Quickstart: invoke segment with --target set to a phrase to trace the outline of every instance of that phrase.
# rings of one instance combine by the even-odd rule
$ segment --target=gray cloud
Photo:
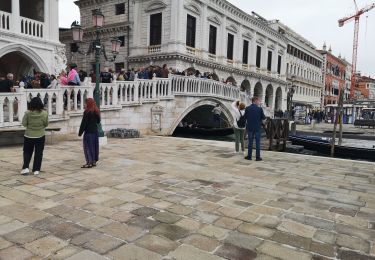
[[[320,49],[325,41],[329,47],[331,45],[335,55],[341,55],[351,62],[354,24],[353,22],[346,24],[344,27],[338,28],[338,19],[354,13],[354,5],[352,0],[316,0],[312,1],[308,0],[266,0],[229,0],[229,2],[247,12],[254,11],[270,20],[277,19],[284,23],[314,44]],[[375,43],[375,8],[371,11],[363,16],[360,22],[360,39],[358,57],[358,69],[362,74],[375,76],[375,53],[374,49]],[[60,0],[60,27],[69,27],[72,21],[79,19],[79,11],[73,0]],[[369,0],[357,0],[358,6],[361,7],[371,3]]]

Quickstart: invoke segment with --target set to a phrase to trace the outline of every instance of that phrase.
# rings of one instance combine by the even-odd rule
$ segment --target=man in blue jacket
[[[261,130],[262,122],[265,118],[265,116],[263,112],[263,110],[260,106],[260,102],[259,98],[253,96],[252,101],[252,105],[248,106],[245,111],[245,116],[247,124],[248,142],[249,140],[248,147],[248,156],[244,159],[251,160],[252,160],[252,156],[253,140],[255,136],[256,142],[256,161],[262,161],[262,158],[260,156],[260,148]]]

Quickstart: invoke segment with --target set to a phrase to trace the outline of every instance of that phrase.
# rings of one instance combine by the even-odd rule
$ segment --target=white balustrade
[[[11,26],[10,22],[11,18],[11,14],[7,12],[1,11],[0,12],[0,30],[7,30],[9,31],[11,27],[9,26]]]
[[[161,52],[161,45],[152,45],[154,46],[149,46],[148,48],[148,52],[149,54],[156,53],[157,53]]]
[[[119,81],[111,83],[101,83],[99,89],[100,93],[101,109],[106,110],[114,110],[121,109],[122,106],[137,106],[146,103],[156,103],[162,100],[166,100],[173,99],[177,96],[210,97],[214,97],[229,101],[240,100],[248,104],[250,99],[247,94],[240,91],[238,87],[209,79],[198,78],[191,76],[174,76],[167,78],[154,78],[150,80],[137,79],[134,81]],[[50,120],[68,120],[70,115],[74,115],[81,114],[84,110],[84,101],[88,98],[92,98],[95,87],[95,84],[86,81],[82,86],[59,86],[54,89],[29,89],[17,88],[17,93],[0,93],[0,127],[19,126],[25,111],[27,110],[27,105],[33,97],[40,97],[50,117]]]
[[[21,33],[24,34],[35,37],[43,38],[44,36],[44,23],[42,22],[27,18],[23,17],[21,17],[21,25],[20,23],[21,29]]]

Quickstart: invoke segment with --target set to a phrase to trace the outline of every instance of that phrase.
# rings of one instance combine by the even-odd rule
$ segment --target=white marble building
[[[304,117],[311,109],[321,109],[321,104],[324,84],[323,83],[323,70],[322,72],[323,57],[317,50],[315,46],[302,36],[277,20],[270,22],[270,26],[284,35],[287,39],[287,45],[288,43],[286,59],[287,80],[290,85],[294,84],[295,90],[293,98],[293,105],[299,113],[299,117]]]
[[[80,8],[82,25],[88,33],[80,49],[86,50],[90,41],[92,28],[90,21],[92,8],[100,8],[106,17],[104,26],[101,30],[103,37],[103,41],[109,42],[110,37],[125,37],[123,49],[120,49],[120,54],[114,63],[102,60],[102,65],[120,68],[121,62],[125,68],[132,68],[147,67],[151,65],[161,66],[165,64],[180,71],[193,68],[202,72],[216,73],[218,79],[228,80],[245,90],[261,98],[270,111],[274,109],[286,110],[286,93],[287,89],[286,74],[286,61],[287,39],[277,31],[271,28],[266,21],[248,14],[224,0],[141,0],[125,1],[103,0],[98,1],[88,0],[80,0],[75,2]],[[91,70],[94,57],[68,53],[68,59],[77,63],[82,69]],[[69,31],[63,31],[59,39],[67,45],[67,51],[70,52],[71,36]],[[124,14],[117,15],[119,4],[124,4]]]
[[[58,13],[58,0],[0,0],[0,77],[4,77],[8,73],[13,73],[18,81],[24,75],[32,74],[33,70],[52,74],[53,73],[57,74],[64,68],[66,62],[64,45],[59,42]]]

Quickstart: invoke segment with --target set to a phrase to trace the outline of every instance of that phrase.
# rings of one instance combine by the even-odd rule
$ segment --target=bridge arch
[[[41,56],[29,47],[25,45],[21,44],[8,44],[0,49],[0,68],[2,73],[10,72],[14,74],[17,80],[19,77],[28,72],[34,68],[35,70],[47,73],[51,73]]]
[[[172,135],[179,124],[182,120],[194,110],[200,107],[206,106],[210,106],[215,107],[218,103],[220,107],[223,115],[228,122],[228,123],[232,124],[234,120],[234,118],[229,108],[230,104],[226,105],[222,100],[215,98],[206,98],[194,102],[179,115],[173,122],[167,134],[168,135]]]

